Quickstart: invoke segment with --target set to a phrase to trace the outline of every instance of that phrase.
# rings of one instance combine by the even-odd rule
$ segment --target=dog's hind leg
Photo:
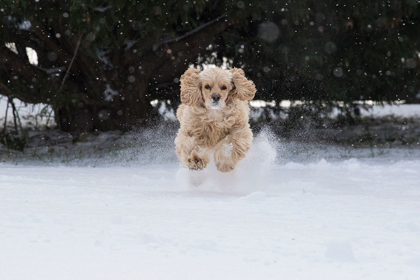
[[[176,148],[176,152],[179,158],[185,167],[187,167],[192,170],[201,170],[205,168],[209,162],[210,158],[208,154],[207,149],[201,147],[196,143],[195,138],[182,131],[180,131],[177,136],[175,140]]]

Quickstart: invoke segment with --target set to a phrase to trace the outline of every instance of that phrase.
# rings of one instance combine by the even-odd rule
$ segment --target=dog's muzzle
[[[220,101],[221,95],[216,93],[213,93],[211,96],[213,104],[214,103],[218,103]]]
[[[210,105],[212,109],[219,109],[221,104],[220,105],[220,101],[221,97],[220,94],[214,93],[211,96],[212,100],[211,98],[211,103]]]

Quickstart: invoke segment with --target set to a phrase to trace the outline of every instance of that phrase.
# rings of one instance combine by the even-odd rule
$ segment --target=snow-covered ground
[[[54,115],[51,107],[45,104],[26,104],[15,98],[13,101],[16,107],[22,126],[27,127],[41,127],[47,124],[51,126],[55,126]],[[7,111],[7,117],[8,123],[13,124],[13,113],[12,106],[8,104],[7,98],[0,96],[0,118],[3,126],[5,116]]]
[[[414,279],[420,279],[420,159],[389,156],[346,160],[334,159],[297,162],[290,158],[283,162],[281,151],[269,137],[257,137],[249,155],[233,174],[219,174],[212,167],[201,173],[191,173],[172,162],[139,163],[124,167],[115,163],[93,167],[39,166],[33,163],[16,165],[0,164],[0,279],[248,279]],[[150,152],[160,158],[157,148],[150,147]]]
[[[26,127],[43,127],[47,124],[51,127],[55,127],[54,113],[51,107],[45,104],[26,104],[15,98],[14,101],[23,126]],[[370,110],[361,110],[361,116],[378,117],[383,117],[390,116],[407,118],[414,117],[420,117],[420,104],[406,104],[392,105],[388,104],[382,105],[367,101],[367,105],[371,106]],[[171,108],[168,108],[164,102],[158,102],[158,99],[151,102],[153,106],[158,106],[157,108],[160,115],[166,120],[176,121],[175,111]],[[260,100],[255,100],[250,103],[254,109],[251,113],[251,117],[253,120],[257,120],[263,112],[262,107],[275,105],[275,102],[267,102]],[[4,98],[0,98],[0,121],[4,122],[4,118],[6,115],[6,108],[8,104],[7,99],[3,97]],[[11,125],[13,121],[13,114],[11,106],[7,112],[7,119]],[[291,106],[291,101],[285,100],[280,103],[281,108],[286,109]],[[340,112],[336,107],[330,116],[331,117],[336,117]],[[272,114],[271,118],[276,118],[279,116]],[[109,96],[111,96],[115,93],[111,92]],[[281,115],[281,117],[286,117],[287,115]],[[302,104],[298,102],[295,104]]]
[[[408,118],[411,117],[420,117],[420,105],[418,104],[407,104],[395,105],[391,105],[385,104],[387,105],[376,105],[372,106],[372,110],[368,111],[364,110],[361,112],[363,117],[364,116],[380,117],[389,116],[399,116]]]

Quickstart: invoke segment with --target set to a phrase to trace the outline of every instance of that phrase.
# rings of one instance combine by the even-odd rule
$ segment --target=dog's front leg
[[[237,129],[233,129],[227,136],[216,145],[214,152],[214,159],[217,169],[221,172],[229,172],[235,169],[237,163],[245,157],[251,146],[252,142],[252,132],[249,127],[242,127]]]
[[[180,131],[177,136],[175,140],[176,148],[176,152],[178,157],[181,161],[185,167],[187,167],[192,170],[201,170],[205,168],[209,162],[210,158],[207,152],[207,150],[201,147],[196,143],[195,138],[182,131]]]
[[[185,165],[191,170],[201,170],[205,168],[209,162],[210,158],[208,154],[198,147],[198,148],[193,150],[189,155],[186,160]]]

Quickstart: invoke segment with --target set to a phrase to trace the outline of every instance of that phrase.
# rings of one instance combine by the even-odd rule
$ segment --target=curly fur
[[[254,98],[256,90],[255,87],[254,83],[251,81],[246,79],[244,72],[242,69],[234,68],[231,70],[232,74],[232,80],[236,87],[236,90],[232,93],[236,95],[237,95],[239,99],[243,101],[247,100],[251,100]]]
[[[180,80],[181,82],[181,102],[187,105],[193,105],[198,104],[199,100],[201,96],[200,89],[200,80],[198,76],[200,72],[198,69],[190,68],[182,75]]]
[[[218,68],[212,68],[204,70],[200,73],[198,69],[190,68],[181,77],[181,104],[177,111],[177,117],[180,123],[180,127],[175,141],[177,154],[185,167],[196,170],[204,169],[210,161],[210,153],[213,152],[214,161],[218,170],[222,172],[228,172],[233,170],[239,161],[245,157],[251,146],[253,136],[249,124],[249,106],[248,101],[254,97],[256,90],[252,81],[247,80],[242,70],[235,68],[229,71]],[[205,83],[217,86],[218,84],[229,85],[226,94],[222,94],[223,107],[218,111],[208,107],[209,93],[203,92]]]

